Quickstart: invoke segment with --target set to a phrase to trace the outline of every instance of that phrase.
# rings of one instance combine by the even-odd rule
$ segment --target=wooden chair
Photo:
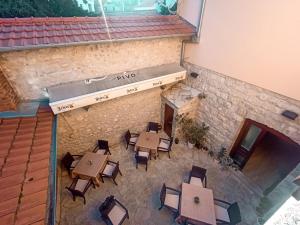
[[[235,225],[241,222],[241,219],[240,210],[237,202],[233,203],[232,204],[222,200],[216,199],[214,199],[215,203],[215,211],[217,224],[228,225]]]
[[[118,174],[120,174],[122,177],[122,174],[119,168],[119,162],[115,162],[108,160],[104,169],[102,173],[100,173],[100,176],[103,183],[104,183],[104,182],[103,178],[108,177],[106,178],[111,178],[116,185],[118,185],[116,181],[115,180]]]
[[[167,152],[170,159],[170,152],[172,149],[171,150],[173,142],[173,137],[169,138],[171,139],[161,138],[160,137],[159,145],[157,149],[158,155],[159,158],[159,151],[163,152]]]
[[[195,166],[193,164],[189,177],[189,183],[192,184],[202,187],[207,187],[207,181],[206,172],[207,170],[201,167]]]
[[[72,169],[74,169],[77,164],[80,160],[82,156],[83,155],[71,155],[68,151],[63,158],[62,161],[62,163],[64,166],[68,171],[69,175],[71,174]]]
[[[81,179],[79,177],[75,177],[77,178],[74,178],[70,186],[65,188],[70,191],[73,197],[73,201],[75,201],[76,197],[76,196],[81,197],[84,199],[84,204],[86,204],[85,194],[86,192],[93,183],[93,187],[95,188],[95,186],[92,180],[91,179],[87,180]]]
[[[167,188],[165,184],[163,184],[160,194],[160,198],[161,206],[159,209],[160,210],[164,207],[166,207],[170,209],[174,212],[178,213],[179,209],[180,200],[181,192],[178,190],[168,187]]]
[[[116,199],[112,195],[108,197],[107,197],[104,202],[100,205],[99,210],[101,217],[107,225],[120,225],[124,222],[126,218],[129,219],[129,216],[128,211],[124,205],[122,204]]]
[[[126,145],[126,149],[128,149],[128,145],[135,146],[136,143],[138,138],[139,134],[135,133],[131,133],[128,129],[124,136],[125,138]]]
[[[147,171],[148,164],[148,160],[151,159],[151,155],[150,153],[145,151],[141,151],[140,149],[137,149],[135,156],[136,162],[136,169],[138,168],[138,164],[142,164],[146,165],[146,166],[145,170]]]
[[[107,155],[107,154],[111,155],[111,153],[109,149],[108,141],[106,140],[98,140],[95,148],[93,151],[94,152],[98,154]]]
[[[147,132],[151,132],[158,133],[159,128],[159,124],[154,122],[150,122],[148,123]]]

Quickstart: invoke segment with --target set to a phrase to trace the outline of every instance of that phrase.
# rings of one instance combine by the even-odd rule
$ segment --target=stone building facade
[[[17,92],[22,100],[48,98],[44,89],[50,86],[73,81],[113,74],[166,64],[180,62],[180,55],[182,38],[161,38],[163,39],[143,40],[113,43],[55,48],[48,48],[32,50],[8,52],[0,54],[0,62],[7,76],[9,82]],[[161,108],[161,88],[156,88],[150,90],[122,97],[105,102],[93,105],[87,108],[82,108],[63,113],[58,115],[58,153],[61,154],[67,151],[74,153],[79,152],[83,152],[94,147],[97,139],[107,139],[111,145],[118,143],[127,129],[138,132],[145,130],[148,122],[153,121],[160,122]]]
[[[196,110],[196,117],[199,122],[204,122],[210,126],[209,135],[208,139],[213,150],[217,151],[224,146],[230,151],[241,129],[246,118],[248,118],[268,126],[285,135],[292,139],[296,143],[300,144],[300,120],[299,116],[296,120],[291,120],[284,117],[280,114],[285,110],[290,110],[296,112],[300,112],[300,102],[290,98],[230,77],[190,63],[184,63],[189,75],[192,71],[200,75],[196,78],[188,76],[185,84],[196,89],[201,93],[205,93],[206,98],[201,100]],[[272,191],[264,196],[257,208],[261,221],[265,221],[297,190],[298,186],[292,182],[299,175],[300,167],[300,162],[289,174],[274,187]]]
[[[9,82],[22,100],[47,98],[47,95],[44,89],[52,85],[101,76],[112,74],[170,63],[179,63],[182,38],[163,38],[159,39],[108,43],[67,47],[48,48],[0,53],[0,63],[4,71]]]
[[[123,135],[128,129],[132,132],[140,132],[146,130],[147,124],[149,121],[160,122],[161,98],[160,99],[161,89],[159,88],[155,88],[149,90],[110,100],[90,106],[88,110],[81,108],[66,112],[58,115],[58,138],[59,154],[66,152],[78,153],[94,149],[97,139],[104,139],[109,141],[110,145],[117,144],[124,141]]]
[[[300,112],[300,102],[295,100],[253,85],[207,69],[189,63],[185,63],[185,67],[189,74],[194,71],[200,75],[196,78],[188,76],[186,84],[206,94],[206,98],[201,100],[198,109],[198,120],[207,123],[210,127],[209,136],[214,148],[219,150],[222,145],[230,149],[234,142],[242,126],[245,119],[248,118],[268,126],[284,134],[300,145],[300,120],[299,116],[296,120],[291,120],[284,117],[280,114],[285,110]]]

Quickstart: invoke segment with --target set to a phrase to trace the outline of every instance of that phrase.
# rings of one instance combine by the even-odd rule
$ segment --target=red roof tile
[[[0,144],[0,225],[10,225],[22,224],[24,225],[43,224],[47,216],[46,208],[49,178],[49,163],[51,144],[51,133],[53,115],[46,109],[40,108],[36,117],[11,119],[1,119],[0,129],[5,135],[3,139],[1,134]],[[7,130],[12,130],[15,132],[7,132]],[[46,123],[42,118],[47,118]]]
[[[2,217],[1,216],[0,225],[12,225],[14,224],[14,220],[15,214],[13,213],[6,215]]]
[[[0,19],[0,50],[5,51],[16,49],[26,49],[34,47],[45,47],[61,45],[74,45],[82,43],[88,43],[106,41],[113,41],[134,38],[148,38],[162,36],[190,36],[195,34],[195,28],[184,20],[179,17],[174,15],[170,16],[164,16],[154,15],[152,16],[134,16],[110,17],[106,18],[106,23],[103,17],[94,17],[50,18],[18,18]]]

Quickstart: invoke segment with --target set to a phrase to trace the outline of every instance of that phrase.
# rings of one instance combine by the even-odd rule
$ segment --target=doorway
[[[167,104],[165,104],[164,121],[164,132],[170,137],[172,136],[173,122],[174,113],[174,109]]]
[[[231,156],[239,167],[240,167],[243,173],[248,177],[264,191],[265,195],[274,189],[280,181],[284,179],[300,162],[300,146],[289,138],[277,131],[264,125],[248,119],[247,118],[230,153]]]

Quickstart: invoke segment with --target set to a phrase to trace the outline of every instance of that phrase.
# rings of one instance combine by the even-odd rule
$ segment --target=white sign
[[[56,114],[68,111],[86,106],[105,101],[122,96],[128,95],[134,93],[161,86],[182,80],[186,79],[186,71],[182,71],[154,78],[133,83],[117,87],[88,94],[76,97],[49,103],[51,108],[55,115]],[[136,75],[134,74],[125,74],[124,77],[119,75],[118,79],[125,79]]]

